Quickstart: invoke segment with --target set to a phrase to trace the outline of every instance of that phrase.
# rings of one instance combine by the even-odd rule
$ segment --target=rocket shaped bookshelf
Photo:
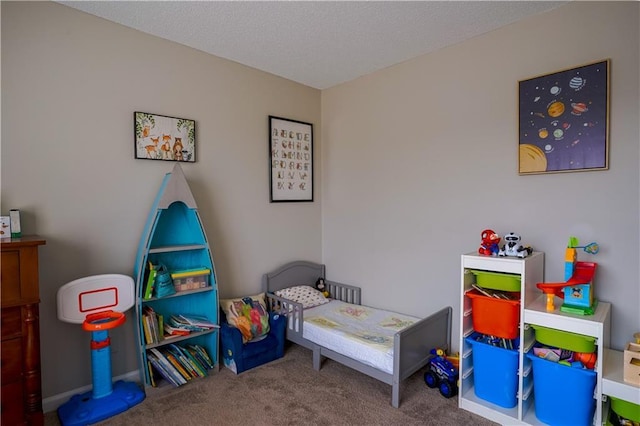
[[[136,285],[136,311],[138,346],[140,362],[141,380],[146,386],[160,386],[163,381],[177,385],[154,367],[158,354],[176,350],[176,346],[187,350],[204,349],[211,361],[205,374],[219,368],[218,355],[219,332],[218,325],[218,289],[211,249],[192,193],[179,163],[175,164],[173,171],[165,175],[150,212],[140,239],[134,270]],[[179,315],[206,318],[212,327],[192,331],[187,334],[177,333],[168,337],[166,327],[171,317]],[[157,292],[160,273],[156,279],[156,291],[148,291],[147,287],[153,280],[149,280],[149,274],[158,272],[161,264],[168,273],[175,275],[173,283],[168,280],[169,276],[165,274],[164,284],[169,286],[170,291],[159,297]],[[149,321],[150,313],[158,320],[154,325]],[[193,276],[189,278],[189,271],[193,271]],[[171,287],[180,289],[175,293]],[[185,359],[190,356],[184,351]],[[153,273],[149,265],[153,265]]]

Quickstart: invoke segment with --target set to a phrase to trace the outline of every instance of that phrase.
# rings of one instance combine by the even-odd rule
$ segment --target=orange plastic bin
[[[483,295],[475,290],[470,290],[465,294],[471,298],[473,329],[477,332],[480,333],[508,339],[516,339],[519,335],[520,309],[520,301],[494,298]],[[519,298],[520,293],[512,293],[513,299]]]

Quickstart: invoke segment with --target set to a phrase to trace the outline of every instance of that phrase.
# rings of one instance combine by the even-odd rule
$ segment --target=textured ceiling
[[[532,15],[556,8],[566,1],[314,1],[57,1],[63,4],[126,26],[319,89],[327,88],[496,29]]]

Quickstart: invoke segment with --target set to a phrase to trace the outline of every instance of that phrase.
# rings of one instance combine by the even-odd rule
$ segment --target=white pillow
[[[324,304],[330,302],[319,290],[307,285],[299,285],[276,291],[275,295],[303,305],[303,308],[308,308]]]

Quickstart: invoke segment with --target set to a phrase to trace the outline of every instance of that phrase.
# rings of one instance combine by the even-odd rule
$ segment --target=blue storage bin
[[[514,408],[517,404],[518,372],[518,353],[517,348],[512,350],[494,346],[474,340],[479,334],[475,333],[465,339],[472,347],[473,370],[474,378],[474,390],[477,397],[505,408]]]
[[[596,372],[591,370],[572,367],[543,359],[534,355],[532,351],[526,355],[532,361],[535,405],[535,413],[538,420],[553,426],[559,425],[573,426],[588,425],[592,424],[596,401],[593,397],[596,383]]]

